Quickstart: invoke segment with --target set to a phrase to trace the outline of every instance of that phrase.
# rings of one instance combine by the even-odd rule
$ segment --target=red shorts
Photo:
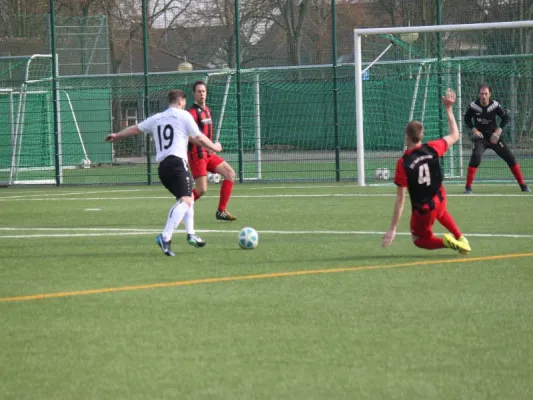
[[[215,154],[204,154],[204,158],[199,158],[195,155],[190,155],[189,153],[188,159],[190,170],[193,177],[195,179],[202,176],[207,176],[207,172],[215,173],[215,169],[222,163],[226,160],[220,157]]]
[[[411,216],[410,223],[411,234],[420,238],[425,238],[433,236],[433,232],[432,229],[436,219],[438,221],[447,209],[446,195],[443,188],[442,191],[443,200],[442,201],[437,197],[434,198],[435,207],[432,210],[420,211],[414,208]]]

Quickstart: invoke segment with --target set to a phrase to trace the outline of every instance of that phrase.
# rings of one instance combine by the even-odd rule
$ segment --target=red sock
[[[510,168],[519,185],[523,185],[524,183],[524,181],[522,173],[518,163],[516,163],[511,167]]]
[[[477,171],[477,167],[470,167],[469,165],[467,172],[467,176],[466,187],[470,188],[474,180],[475,175]]]
[[[446,209],[438,219],[439,223],[444,227],[451,233],[453,234],[456,239],[458,239],[462,234],[460,230],[456,224],[453,218],[449,213]]]
[[[197,189],[193,189],[193,190],[192,194],[193,192],[194,201],[198,200],[201,197],[196,190]]]
[[[233,181],[225,180],[222,183],[220,191],[220,196],[218,210],[222,211],[226,210],[227,205],[232,192],[233,185]]]
[[[435,236],[430,236],[432,237],[419,238],[414,241],[414,244],[418,247],[425,249],[432,250],[436,249],[445,248],[444,244],[442,239]]]

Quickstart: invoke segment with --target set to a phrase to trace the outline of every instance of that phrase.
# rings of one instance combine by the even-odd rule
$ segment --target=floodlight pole
[[[443,108],[439,98],[443,95],[443,83],[442,52],[442,36],[441,32],[437,32],[437,60],[438,58],[437,66],[438,72],[437,76],[438,82],[438,91],[437,95],[438,107],[438,113],[439,119],[438,123],[439,129],[439,137],[443,138],[443,133],[444,129],[443,124]],[[442,0],[438,0],[436,3],[436,25],[442,25],[441,6]],[[443,161],[441,158],[441,164]]]
[[[55,4],[55,0],[50,0],[50,17],[49,21],[50,25],[50,38],[52,58],[51,62],[52,64],[52,95],[53,117],[54,141],[55,180],[56,186],[60,186],[61,182],[60,149],[60,143],[59,136],[60,132],[59,121],[59,102],[60,100],[57,80],[58,76],[58,62],[56,54],[56,23]]]
[[[335,150],[335,179],[338,183],[341,177],[340,154],[339,132],[338,109],[338,89],[337,58],[336,22],[336,0],[331,0],[332,28],[332,58],[333,80],[333,109]]]
[[[243,161],[244,157],[244,150],[242,126],[241,94],[241,73],[240,50],[240,23],[239,0],[235,0],[235,6],[234,10],[235,14],[235,57],[236,79],[236,87],[237,125],[238,169],[238,179],[239,183],[243,183],[244,179],[244,165]]]
[[[148,76],[149,72],[148,55],[148,43],[147,20],[147,0],[142,0],[142,22],[143,40],[144,66],[143,70],[144,82],[144,94],[143,98],[145,119],[149,117],[149,80]],[[151,186],[152,180],[151,150],[151,137],[148,135],[146,135],[146,148],[147,170],[147,184]]]

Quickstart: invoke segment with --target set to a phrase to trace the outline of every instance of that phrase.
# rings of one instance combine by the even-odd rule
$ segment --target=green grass
[[[320,153],[304,153],[297,155],[288,153],[287,158],[292,157],[293,161],[262,161],[261,170],[262,179],[266,181],[336,181],[336,164],[333,154],[330,159],[324,160]],[[69,185],[120,184],[138,184],[147,182],[149,173],[147,164],[132,164],[130,165],[106,165],[94,166],[89,169],[64,169],[63,174],[63,183]],[[485,157],[476,175],[476,181],[514,181],[514,177],[505,162],[498,158]],[[370,155],[365,161],[365,178],[370,182],[375,181],[375,172],[377,168],[389,168],[392,179],[398,158],[401,154],[392,152],[388,155]],[[351,156],[343,155],[339,162],[340,179],[357,181],[357,162],[354,154]],[[55,179],[55,171],[51,169],[44,171],[20,171],[16,178],[21,181],[33,179]],[[533,180],[533,157],[519,155],[518,158],[525,180]],[[255,162],[246,161],[243,166],[245,178],[257,178],[257,166]],[[157,169],[157,164],[152,164],[150,177],[153,182],[158,182]],[[3,169],[0,173],[0,182],[9,180],[9,171]],[[463,160],[463,177],[466,177],[466,168],[470,157],[468,153]],[[233,168],[238,172],[238,161],[231,161]],[[458,175],[458,171],[454,170],[454,174]],[[448,173],[448,166],[444,169]]]
[[[533,196],[521,193],[515,185],[475,185],[476,196],[461,196],[462,185],[448,185],[449,209],[473,246],[471,255],[463,257],[449,250],[425,251],[413,246],[408,233],[408,207],[405,211],[395,243],[388,249],[380,248],[381,233],[389,227],[396,188],[388,186],[362,188],[350,184],[236,185],[229,209],[240,218],[233,224],[214,220],[219,188],[215,186],[195,205],[197,230],[209,244],[201,250],[187,245],[183,232],[176,233],[173,240],[174,259],[163,255],[153,241],[174,201],[161,186],[0,189],[0,275],[1,399],[489,399],[524,399],[533,397],[533,228],[530,222]],[[259,230],[261,245],[254,251],[239,250],[236,232],[245,225]],[[38,297],[24,301],[15,298],[33,295]],[[437,223],[436,232],[444,232]]]

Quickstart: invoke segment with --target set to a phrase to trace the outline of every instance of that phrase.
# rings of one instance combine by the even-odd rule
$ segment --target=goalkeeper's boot
[[[174,252],[172,252],[170,248],[171,242],[172,241],[165,241],[162,236],[163,235],[158,235],[156,238],[156,242],[159,246],[165,255],[170,256],[175,256]]]
[[[459,244],[459,250],[458,250],[460,254],[464,254],[465,255],[470,253],[471,251],[471,247],[467,239],[462,234],[457,241]]]
[[[473,193],[471,187],[467,186],[466,186],[464,191],[464,195],[465,194],[469,195]]]
[[[443,239],[443,243],[445,247],[458,251],[459,251],[460,247],[460,244],[458,240],[453,237],[453,235],[449,234],[444,234]]]
[[[191,245],[198,248],[203,247],[207,244],[206,243],[204,240],[197,236],[192,234],[187,234],[187,243]]]
[[[520,187],[521,187],[521,191],[524,192],[531,192],[531,190],[527,184],[521,184]]]
[[[218,210],[216,213],[216,219],[219,220],[230,221],[234,221],[237,219],[234,215],[230,214],[227,210]]]

